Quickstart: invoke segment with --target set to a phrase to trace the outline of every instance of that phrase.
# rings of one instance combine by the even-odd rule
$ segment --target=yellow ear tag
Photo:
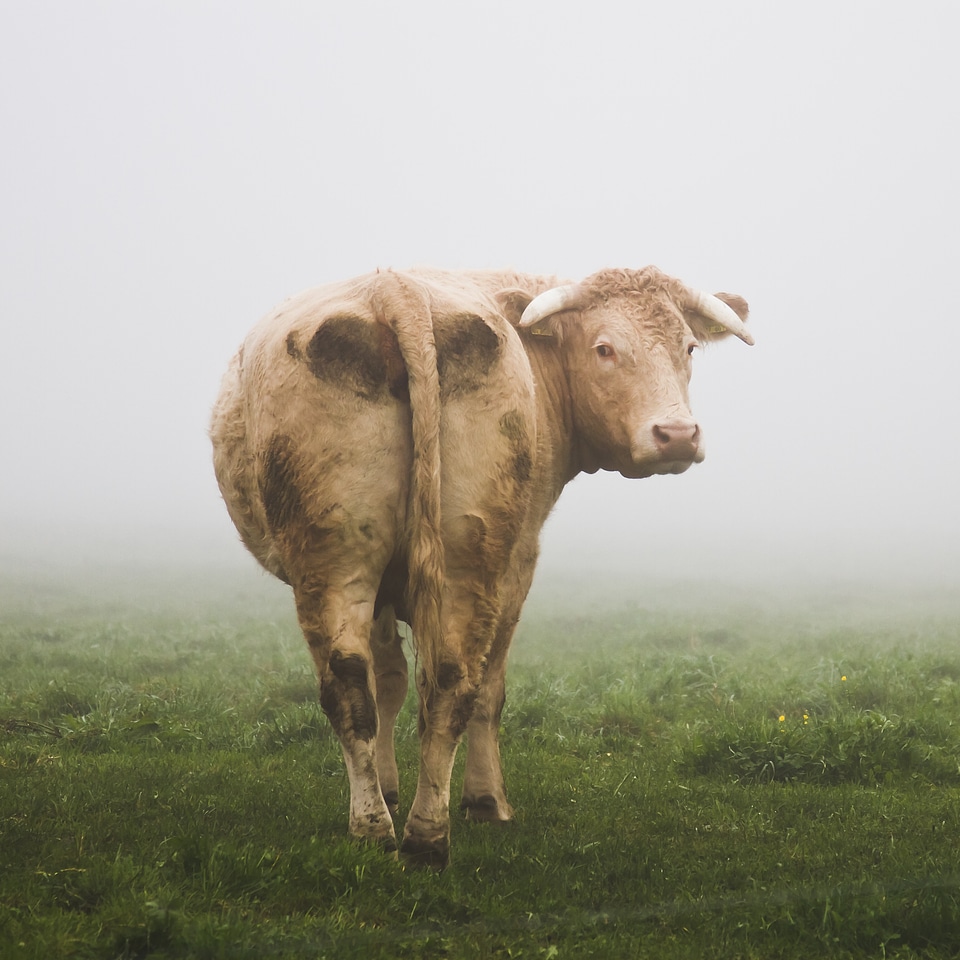
[[[533,326],[529,331],[532,336],[547,338],[552,338],[553,334],[547,330],[539,327]]]
[[[722,325],[716,324],[708,327],[708,333],[715,334],[723,333],[728,332],[726,327]]]

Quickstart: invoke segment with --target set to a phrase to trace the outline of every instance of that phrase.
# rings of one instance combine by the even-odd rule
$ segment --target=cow
[[[393,742],[394,724],[407,692],[408,668],[397,621],[411,626],[419,707],[420,773],[398,851],[406,864],[443,870],[449,860],[451,772],[459,742],[468,739],[460,808],[471,821],[508,821],[513,813],[506,796],[498,742],[507,652],[533,577],[541,527],[566,484],[577,474],[608,470],[633,478],[680,473],[704,458],[703,433],[689,410],[688,385],[696,346],[732,335],[751,345],[745,300],[731,294],[706,295],[653,268],[602,270],[577,283],[510,271],[384,270],[319,287],[287,300],[253,328],[228,367],[211,421],[215,472],[226,507],[245,545],[264,568],[291,586],[297,615],[319,678],[319,701],[341,745],[350,789],[349,833],[395,851],[399,782]]]

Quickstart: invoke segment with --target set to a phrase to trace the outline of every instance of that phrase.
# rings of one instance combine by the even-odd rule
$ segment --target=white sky
[[[575,571],[612,560],[634,571],[850,575],[875,569],[906,578],[960,574],[956,271],[960,246],[960,63],[955,44],[960,18],[955,3],[808,2],[538,3],[94,2],[9,2],[0,2],[0,557],[97,550],[240,554],[213,481],[205,425],[226,361],[257,318],[289,293],[381,266],[514,267],[578,278],[600,267],[656,264],[697,287],[741,293],[750,302],[757,347],[726,343],[698,357],[692,398],[707,439],[707,460],[680,478],[583,477],[566,492],[546,530],[543,564]]]

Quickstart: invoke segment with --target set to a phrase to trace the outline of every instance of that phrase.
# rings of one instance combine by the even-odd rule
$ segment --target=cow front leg
[[[371,637],[376,683],[376,695],[378,718],[378,729],[376,745],[379,781],[383,797],[392,816],[396,815],[399,802],[399,778],[395,752],[394,735],[396,719],[406,697],[408,681],[407,664],[393,611],[389,607],[384,609],[374,626]]]
[[[378,773],[377,747],[378,721],[375,680],[370,640],[373,604],[364,602],[347,604],[326,599],[319,613],[306,599],[298,598],[298,609],[304,634],[315,663],[320,684],[320,704],[341,744],[350,788],[349,832],[354,836],[379,843],[389,850],[396,850],[395,834],[391,815],[382,793]]]

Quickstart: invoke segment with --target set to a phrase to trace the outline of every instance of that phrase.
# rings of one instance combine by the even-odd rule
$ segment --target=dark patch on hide
[[[524,450],[519,452],[515,455],[513,466],[514,476],[522,482],[528,481],[530,477],[532,466],[532,461],[528,451]]]
[[[499,336],[480,316],[472,314],[457,314],[440,319],[435,328],[439,375],[442,396],[447,397],[477,390],[483,383],[492,367],[499,359],[501,346]]]
[[[450,714],[450,733],[454,738],[459,740],[466,730],[473,713],[479,690],[474,689],[461,695],[454,695],[454,700]],[[426,718],[422,708],[418,714],[418,736],[422,739],[426,731]],[[429,697],[428,713],[434,712],[436,703],[436,697]]]
[[[367,663],[360,654],[344,654],[339,651],[333,651],[330,660],[330,669],[337,678],[346,683],[356,683],[361,682],[366,686],[367,670]]]
[[[269,529],[274,536],[284,537],[288,543],[295,541],[297,553],[312,554],[322,550],[327,546],[330,537],[343,537],[343,529],[334,522],[324,526],[323,521],[342,508],[338,502],[328,506],[312,517],[308,515],[298,481],[294,443],[289,437],[279,434],[272,437],[263,455],[259,484],[260,494]]]
[[[442,703],[447,697],[452,699],[449,715],[449,729],[452,736],[457,739],[463,735],[472,716],[479,692],[479,688],[473,684],[466,690],[458,689],[467,676],[460,662],[449,660],[443,660],[438,667],[436,688],[428,692],[426,714],[430,716],[437,716],[438,701]],[[419,733],[422,738],[426,728],[426,721],[422,708],[418,720]]]
[[[464,673],[460,664],[454,661],[445,660],[438,666],[436,682],[439,690],[448,690],[454,687],[462,680]]]
[[[345,731],[342,707],[339,696],[340,691],[334,683],[325,683],[321,681],[319,698],[321,707],[328,719],[336,735],[341,739]]]
[[[272,437],[264,454],[260,482],[260,492],[269,528],[274,534],[296,523],[303,523],[305,518],[302,500],[297,486],[294,462],[294,444],[288,436],[278,434]]]
[[[358,740],[369,741],[377,735],[377,715],[376,706],[368,684],[368,664],[360,654],[344,654],[336,649],[330,656],[330,669],[332,677],[321,682],[320,703],[338,736],[342,737],[351,731]]]
[[[501,433],[514,445],[526,443],[527,435],[526,426],[518,410],[511,410],[502,415],[499,421],[499,428]]]
[[[296,360],[302,360],[302,356],[293,331],[286,336],[286,348],[289,356]]]
[[[318,327],[307,345],[304,356],[311,373],[320,381],[348,387],[364,400],[375,401],[382,398],[387,382],[387,366],[380,349],[379,335],[373,325],[357,317],[335,316],[327,319]]]
[[[519,412],[514,410],[504,414],[499,421],[500,430],[510,443],[512,454],[512,477],[523,484],[529,481],[532,471],[532,461],[531,446],[526,426]]]
[[[479,690],[474,689],[456,698],[451,716],[451,732],[454,738],[459,739],[466,730],[473,713]]]

